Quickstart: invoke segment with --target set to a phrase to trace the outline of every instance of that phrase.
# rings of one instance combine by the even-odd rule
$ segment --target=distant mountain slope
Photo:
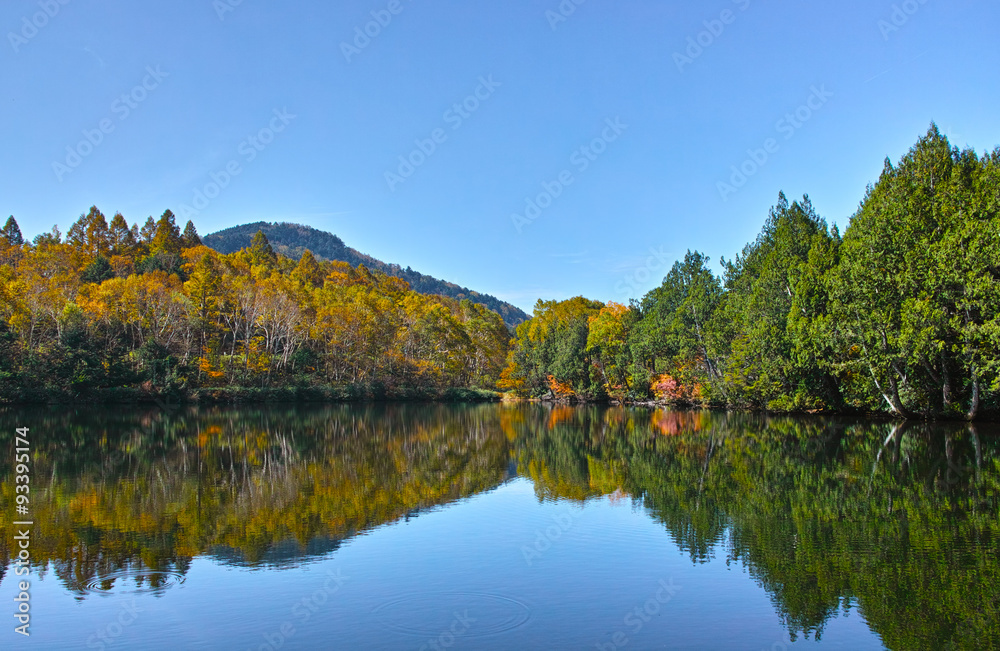
[[[527,314],[518,308],[489,295],[479,293],[464,287],[417,272],[408,267],[404,269],[398,265],[383,262],[349,247],[336,235],[307,226],[297,224],[257,222],[229,228],[201,237],[205,245],[223,254],[233,253],[249,246],[253,236],[258,230],[263,231],[275,251],[289,258],[298,259],[308,249],[317,259],[346,262],[354,266],[364,264],[367,268],[400,278],[408,282],[413,290],[420,293],[442,295],[458,299],[468,299],[496,311],[508,325],[513,327],[529,318]]]

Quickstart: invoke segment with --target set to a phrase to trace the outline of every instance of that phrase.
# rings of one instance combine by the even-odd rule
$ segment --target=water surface
[[[16,635],[11,617],[0,634],[3,648],[68,649],[709,649],[1000,649],[1000,544],[996,535],[1000,500],[1000,443],[991,427],[935,426],[640,409],[548,408],[532,405],[436,406],[389,405],[178,410],[50,408],[0,411],[0,440],[11,451],[14,427],[30,427],[33,441],[31,639]],[[0,598],[10,605],[17,590],[13,564],[14,491],[12,458],[1,459],[3,539],[0,543]]]

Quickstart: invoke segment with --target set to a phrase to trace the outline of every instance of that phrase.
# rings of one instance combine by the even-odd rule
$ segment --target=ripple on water
[[[186,579],[183,574],[175,571],[145,570],[140,571],[130,570],[123,570],[92,578],[84,587],[84,591],[89,594],[111,595],[136,594],[159,594],[175,586],[182,585]]]
[[[494,594],[458,592],[417,593],[375,607],[373,614],[388,629],[403,634],[422,637],[427,636],[436,637],[447,631],[458,632],[464,637],[479,637],[509,631],[525,625],[530,620],[530,609],[526,604],[513,598]]]

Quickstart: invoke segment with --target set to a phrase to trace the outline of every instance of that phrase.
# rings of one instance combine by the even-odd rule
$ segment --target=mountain
[[[476,292],[467,288],[420,273],[410,268],[383,262],[349,247],[336,235],[300,224],[258,222],[229,228],[201,237],[204,244],[220,253],[227,254],[249,247],[252,237],[259,231],[263,231],[276,253],[298,260],[307,249],[319,260],[340,261],[356,266],[362,264],[368,269],[381,272],[405,280],[414,291],[424,294],[441,295],[457,299],[468,299],[497,312],[510,328],[530,318],[527,314],[518,308],[493,296]]]

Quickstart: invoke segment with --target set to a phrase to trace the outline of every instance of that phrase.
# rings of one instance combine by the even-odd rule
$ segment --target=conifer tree
[[[277,257],[266,236],[262,230],[258,230],[251,240],[250,250],[251,263],[255,265],[271,265],[277,262]]]
[[[202,245],[201,237],[198,234],[195,226],[191,220],[188,220],[181,236],[182,246],[185,248],[190,248]]]
[[[19,246],[24,244],[23,236],[18,224],[13,216],[10,216],[1,230],[0,228],[0,237],[8,246]]]

